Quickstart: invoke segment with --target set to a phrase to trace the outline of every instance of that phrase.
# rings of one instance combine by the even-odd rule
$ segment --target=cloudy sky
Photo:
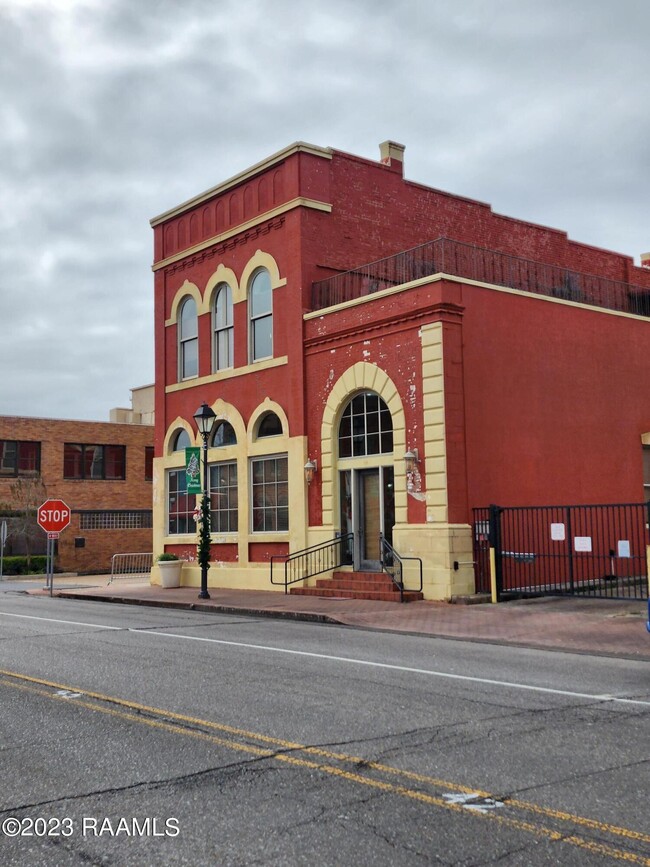
[[[634,256],[650,251],[650,4],[649,0],[0,0],[0,414],[107,420],[110,407],[129,405],[129,388],[153,382],[152,217],[226,179],[298,139],[378,160],[378,143],[389,138],[406,144],[405,173],[408,179],[491,203],[495,211],[566,230],[572,238]]]

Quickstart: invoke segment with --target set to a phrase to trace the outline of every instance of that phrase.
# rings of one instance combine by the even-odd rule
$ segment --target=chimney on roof
[[[403,174],[403,167],[405,146],[389,140],[380,144],[380,162],[390,167],[394,170]]]
[[[645,253],[640,256],[641,267],[644,267],[650,269],[650,251],[649,253]]]

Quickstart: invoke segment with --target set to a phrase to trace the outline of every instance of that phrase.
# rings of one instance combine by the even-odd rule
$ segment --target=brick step
[[[394,602],[399,600],[399,595],[398,591],[390,591],[372,590],[364,591],[323,587],[308,587],[304,588],[291,588],[290,593],[296,595],[322,597],[330,597],[378,601],[389,601]],[[421,592],[405,591],[403,596],[404,602],[410,602],[424,599]]]
[[[391,578],[384,572],[372,572],[334,571],[332,575],[332,579],[323,579],[326,580],[336,580],[340,579],[349,580],[357,580],[367,582],[377,582],[382,583]]]
[[[318,579],[316,582],[316,588],[326,588],[352,590],[357,590],[361,592],[368,592],[372,591],[385,592],[399,592],[397,587],[390,579],[385,577],[383,581],[368,581],[353,579],[346,579],[342,578],[334,579]]]

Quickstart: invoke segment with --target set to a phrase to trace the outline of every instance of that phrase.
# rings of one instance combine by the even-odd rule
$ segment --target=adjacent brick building
[[[423,559],[425,596],[436,599],[473,591],[471,509],[493,503],[638,502],[644,495],[643,445],[650,445],[649,353],[650,271],[626,256],[572,241],[563,232],[495,214],[489,206],[404,180],[402,145],[385,142],[377,162],[329,149],[298,143],[154,219],[156,371],[156,449],[154,495],[154,551],[169,549],[191,558],[195,547],[194,498],[185,492],[184,448],[201,444],[192,417],[203,400],[215,410],[218,419],[208,453],[214,514],[211,585],[269,588],[269,560],[348,534],[349,571],[375,570],[379,564],[379,532],[403,555]],[[184,570],[184,583],[198,583],[198,569],[190,563]]]
[[[85,573],[110,571],[112,555],[116,553],[152,551],[152,489],[153,427],[148,425],[0,416],[0,502],[4,511],[22,508],[12,492],[18,481],[31,483],[36,498],[61,498],[72,510],[71,525],[61,533],[58,543],[57,567],[62,570]],[[9,535],[8,553],[24,553],[21,538]],[[35,541],[44,551],[45,534],[37,527]]]

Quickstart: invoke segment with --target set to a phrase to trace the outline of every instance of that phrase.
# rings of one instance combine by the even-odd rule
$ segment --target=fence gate
[[[490,592],[490,548],[494,549],[497,600],[506,596],[575,595],[589,597],[644,600],[648,598],[648,563],[647,548],[650,543],[650,503],[572,506],[513,507],[492,506],[474,510],[474,553],[477,592]]]

